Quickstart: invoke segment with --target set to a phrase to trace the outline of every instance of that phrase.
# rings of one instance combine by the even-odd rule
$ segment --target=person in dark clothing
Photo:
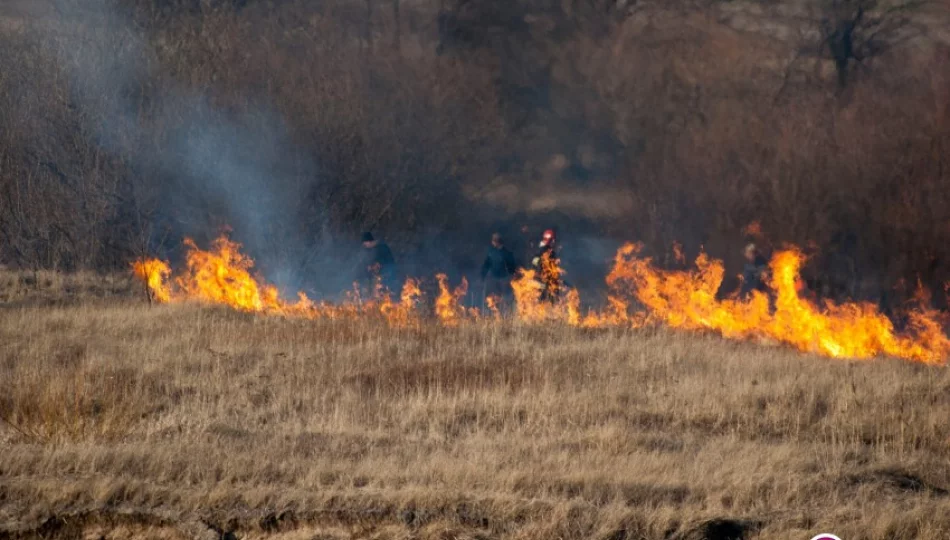
[[[489,298],[494,297],[501,300],[506,304],[510,303],[513,295],[511,281],[515,274],[518,266],[512,252],[504,246],[502,236],[498,233],[493,233],[491,240],[491,245],[481,268],[480,275],[483,281],[483,301],[487,303]]]
[[[378,240],[369,232],[364,232],[361,237],[362,245],[362,251],[360,259],[360,271],[365,284],[373,291],[378,280],[388,290],[397,292],[398,284],[396,280],[396,266],[394,257],[389,247],[385,242]]]
[[[740,297],[746,297],[754,291],[767,292],[766,278],[768,267],[768,262],[766,258],[762,256],[755,244],[748,244],[744,251],[745,262],[742,274],[743,279],[740,291]]]

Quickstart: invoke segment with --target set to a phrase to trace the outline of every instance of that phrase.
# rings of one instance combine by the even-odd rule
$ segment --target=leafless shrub
[[[349,242],[361,228],[382,230],[406,253],[451,233],[443,262],[464,268],[488,227],[557,221],[569,231],[645,241],[658,250],[678,239],[692,252],[703,246],[731,262],[742,227],[757,219],[773,241],[829,247],[835,238],[856,236],[853,263],[882,284],[920,276],[936,289],[947,279],[947,109],[946,53],[936,41],[920,48],[883,46],[904,38],[911,5],[836,1],[828,9],[821,43],[840,58],[829,73],[845,80],[854,63],[875,57],[875,68],[850,81],[846,100],[801,70],[787,76],[788,46],[712,24],[701,6],[517,1],[490,6],[469,2],[423,2],[373,9],[369,23],[363,2],[113,2],[110,6],[128,22],[121,33],[107,26],[71,27],[89,3],[61,2],[56,16],[1,35],[0,96],[0,260],[30,268],[124,268],[130,257],[153,251],[167,256],[183,235],[213,235],[229,224],[260,260],[318,261],[326,246]],[[254,170],[253,181],[209,181],[207,171],[180,167],[183,151],[203,143],[203,129],[223,126],[241,136],[212,144],[201,167]],[[118,65],[136,66],[119,84],[82,85],[82,76]],[[64,59],[74,43],[83,43],[95,61],[77,74]],[[593,192],[609,194],[561,204],[537,201]],[[121,109],[125,122],[105,122]]]

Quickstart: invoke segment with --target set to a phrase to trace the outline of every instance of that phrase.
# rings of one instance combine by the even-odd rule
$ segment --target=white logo
[[[842,539],[837,536],[832,534],[825,533],[814,536],[811,540],[840,540]]]

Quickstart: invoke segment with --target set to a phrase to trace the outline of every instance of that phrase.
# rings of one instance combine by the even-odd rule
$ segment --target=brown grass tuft
[[[570,329],[483,324],[456,328],[391,329],[374,322],[314,322],[258,317],[189,305],[162,307],[99,300],[85,305],[7,308],[0,321],[0,532],[59,538],[82,536],[192,538],[233,534],[241,538],[677,538],[801,538],[825,529],[849,539],[944,538],[950,533],[949,378],[946,370],[884,360],[854,363],[800,355],[784,349],[725,342],[716,338],[658,331],[577,332]]]

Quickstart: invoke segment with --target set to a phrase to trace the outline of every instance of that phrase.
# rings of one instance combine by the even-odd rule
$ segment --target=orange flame
[[[868,303],[849,303],[836,304],[828,300],[821,309],[813,303],[800,297],[795,286],[804,257],[799,251],[792,249],[776,253],[770,266],[772,274],[769,286],[775,292],[775,313],[768,328],[772,336],[801,350],[816,352],[834,357],[868,358],[882,354],[930,363],[942,362],[950,350],[950,342],[941,330],[936,311],[922,310],[910,312],[910,335],[897,334],[892,322],[873,305]]]
[[[168,288],[165,282],[171,274],[171,269],[169,265],[163,261],[156,259],[144,259],[133,263],[133,272],[138,278],[143,280],[151,293],[152,297],[158,302],[163,303],[170,301],[171,297],[171,292]]]
[[[656,268],[650,258],[640,256],[641,246],[628,244],[619,249],[607,278],[608,294],[604,307],[583,313],[581,298],[576,289],[563,290],[563,271],[555,257],[543,258],[540,270],[522,270],[511,284],[515,299],[514,319],[524,323],[561,323],[584,328],[620,327],[635,328],[656,322],[684,330],[714,331],[730,339],[778,341],[801,350],[833,357],[866,358],[885,355],[936,364],[945,362],[950,352],[950,339],[944,334],[941,313],[925,308],[927,297],[918,291],[918,304],[907,313],[908,327],[901,332],[873,304],[811,300],[799,272],[806,258],[795,247],[777,252],[771,260],[767,293],[756,291],[746,298],[717,296],[725,273],[723,263],[702,253],[695,259],[695,268],[687,270],[663,270]],[[169,264],[152,258],[133,263],[134,274],[145,282],[157,302],[193,300],[226,305],[242,311],[309,318],[379,316],[395,327],[412,327],[422,324],[424,296],[418,280],[407,279],[396,302],[379,281],[369,299],[363,299],[357,286],[341,304],[315,303],[300,292],[295,302],[283,301],[276,287],[252,276],[253,261],[240,252],[240,245],[221,236],[208,251],[200,250],[192,240],[185,240],[187,268],[173,279]],[[440,294],[434,300],[434,314],[441,325],[452,326],[486,317],[501,318],[498,297],[486,298],[487,314],[461,305],[469,284],[464,280],[453,290],[444,274],[436,275]]]
[[[446,326],[457,326],[462,319],[466,316],[466,310],[462,307],[461,302],[462,298],[466,295],[468,288],[468,284],[467,279],[463,278],[460,285],[454,289],[450,289],[447,276],[441,273],[436,275],[438,286],[440,291],[435,303],[435,311],[440,321]]]
[[[175,279],[177,284],[185,294],[193,298],[212,303],[224,304],[242,311],[259,312],[280,307],[277,303],[276,289],[268,286],[260,286],[250,273],[254,261],[240,253],[240,245],[222,236],[214,241],[211,251],[199,250],[191,238],[184,241],[189,250],[187,257],[188,273]]]
[[[501,307],[502,299],[498,296],[494,295],[486,296],[485,302],[488,310],[492,318],[497,320],[501,318]]]
[[[528,322],[539,322],[545,318],[542,308],[541,301],[541,293],[543,289],[543,284],[535,278],[537,273],[534,269],[526,269],[520,271],[517,277],[512,282],[513,293],[515,297],[516,313],[519,319]]]
[[[417,309],[423,295],[417,280],[411,279],[406,280],[402,288],[399,302],[393,302],[391,296],[378,281],[375,296],[379,303],[379,312],[390,325],[401,327],[408,327],[418,325],[421,321]]]
[[[768,283],[774,306],[766,294],[754,291],[748,299],[731,298],[720,300],[717,295],[724,273],[722,261],[715,261],[702,254],[696,259],[696,269],[689,271],[664,271],[653,268],[650,258],[638,259],[639,247],[628,245],[623,247],[611,275],[614,282],[628,285],[637,299],[647,310],[649,317],[675,328],[714,330],[729,338],[744,339],[771,339],[791,345],[800,350],[833,357],[870,358],[881,354],[931,363],[942,363],[950,351],[950,341],[943,333],[936,313],[925,310],[912,312],[909,334],[898,334],[892,322],[871,304],[850,302],[839,304],[827,301],[820,307],[802,296],[798,285],[804,257],[796,248],[777,252],[770,263],[771,276]]]
[[[673,257],[676,263],[681,265],[686,264],[686,257],[683,251],[683,246],[678,242],[674,242],[673,247]]]
[[[614,259],[614,263],[611,271],[606,278],[609,292],[604,309],[600,312],[591,311],[580,320],[580,326],[589,328],[612,327],[639,327],[645,324],[644,316],[640,314],[630,314],[631,303],[630,299],[633,295],[633,291],[625,286],[625,278],[630,274],[629,259],[640,249],[632,244],[627,244],[618,249]]]
[[[530,269],[521,270],[512,282],[517,318],[523,322],[532,323],[547,321],[559,321],[576,325],[580,325],[580,298],[576,291],[565,292],[562,279],[564,272],[557,258],[545,252],[540,261],[540,270]]]
[[[564,272],[560,265],[560,260],[551,252],[549,251],[542,254],[540,261],[541,277],[548,300],[554,300],[559,299],[563,289],[563,276]]]

